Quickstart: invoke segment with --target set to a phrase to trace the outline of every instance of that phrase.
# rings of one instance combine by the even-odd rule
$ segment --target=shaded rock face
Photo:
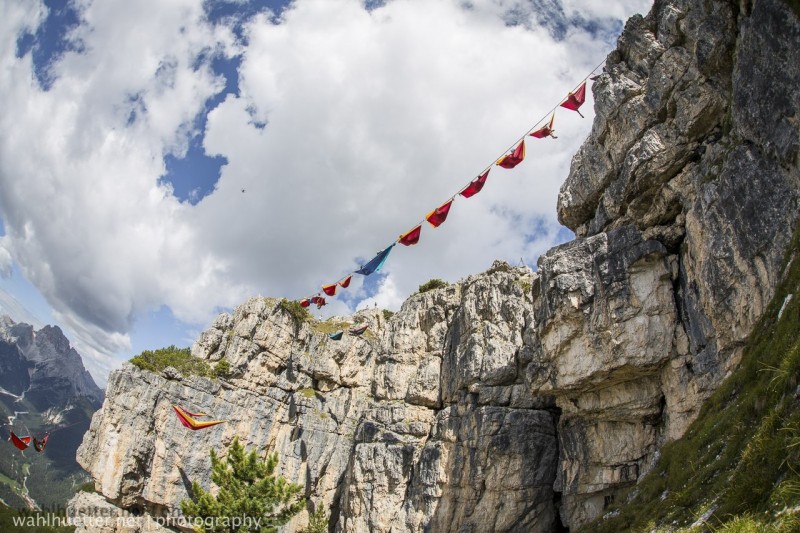
[[[578,240],[551,251],[541,260],[543,313],[539,324],[543,353],[561,354],[548,378],[554,386],[579,389],[557,397],[563,411],[560,428],[561,466],[556,490],[564,490],[563,520],[577,526],[597,516],[617,485],[630,483],[646,472],[660,443],[681,436],[703,402],[739,361],[741,345],[771,298],[798,214],[798,118],[800,111],[799,66],[795,59],[800,41],[800,23],[785,1],[769,0],[734,2],[656,1],[648,16],[631,18],[594,89],[597,111],[592,133],[577,154],[559,196],[558,218],[577,233]],[[557,262],[599,242],[621,250],[617,260],[602,248],[583,264],[572,260],[565,268]],[[549,320],[550,289],[576,303],[574,311],[562,300]],[[619,287],[614,270],[625,263],[631,287]],[[635,232],[644,243],[630,241]]]
[[[70,345],[68,340],[58,326],[45,326],[36,331],[30,324],[16,323],[4,314],[0,319],[0,366],[3,370],[0,380],[0,385],[13,394],[22,395],[38,410],[43,411],[49,408],[62,408],[78,397],[86,397],[95,408],[99,407],[103,397],[103,391],[99,388],[83,365],[81,357]]]
[[[253,299],[218,320],[197,340],[192,353],[213,362],[226,359],[234,372],[228,380],[153,375],[128,366],[112,375],[104,408],[96,417],[77,456],[110,503],[155,514],[176,509],[192,479],[209,486],[208,450],[225,448],[237,434],[248,446],[279,451],[281,475],[304,485],[309,500],[330,510],[335,531],[550,531],[579,528],[600,515],[619,489],[633,484],[651,468],[662,443],[682,436],[705,400],[738,363],[742,344],[772,296],[789,239],[798,219],[798,142],[800,101],[796,55],[800,44],[800,23],[794,13],[779,0],[729,2],[657,1],[648,16],[631,18],[594,89],[597,113],[591,134],[576,156],[558,199],[558,218],[577,233],[575,240],[552,249],[539,259],[538,273],[497,262],[489,271],[444,288],[412,296],[390,320],[373,310],[329,321],[298,323],[273,300]],[[170,410],[173,402],[208,412],[229,422],[203,432],[185,432]],[[366,335],[331,342],[325,334],[360,320],[370,324]],[[301,527],[306,517],[300,515],[289,529]]]

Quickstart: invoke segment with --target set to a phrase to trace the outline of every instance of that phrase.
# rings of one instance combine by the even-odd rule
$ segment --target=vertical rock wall
[[[564,520],[576,526],[597,516],[621,484],[632,483],[648,469],[661,442],[681,436],[705,400],[739,361],[742,344],[771,298],[798,214],[798,145],[800,102],[799,71],[800,22],[786,3],[779,0],[716,2],[675,0],[655,2],[648,16],[631,18],[594,89],[597,113],[592,133],[573,159],[571,171],[560,192],[558,207],[560,221],[574,230],[579,238],[546,254],[540,262],[543,312],[538,326],[544,354],[551,354],[555,387],[580,391],[555,391],[563,413],[559,430],[562,463],[556,490],[564,490]],[[599,242],[617,250],[608,260],[602,249],[582,265],[571,256],[597,248]],[[572,313],[566,300],[578,303]],[[620,264],[626,274],[614,274]],[[598,305],[608,310],[598,317]],[[549,311],[553,298],[558,309]]]

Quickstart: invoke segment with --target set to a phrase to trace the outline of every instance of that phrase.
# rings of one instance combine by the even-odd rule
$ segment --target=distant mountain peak
[[[0,319],[0,363],[5,372],[0,385],[11,392],[17,394],[23,385],[28,398],[42,410],[54,406],[66,406],[73,398],[85,397],[98,408],[102,401],[103,393],[84,366],[79,353],[73,348],[61,329],[57,326],[47,325],[38,330],[28,324],[14,322],[9,316],[3,315]]]

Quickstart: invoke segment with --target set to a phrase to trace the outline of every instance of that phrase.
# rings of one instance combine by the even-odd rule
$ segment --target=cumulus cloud
[[[0,93],[6,106],[0,118],[0,207],[13,260],[98,360],[124,349],[137,316],[166,304],[180,320],[204,325],[220,307],[231,307],[253,294],[300,298],[351,272],[479,174],[549,111],[613,46],[610,35],[632,11],[645,11],[651,2],[533,2],[484,0],[390,1],[369,10],[356,0],[297,0],[277,19],[269,12],[245,20],[241,40],[229,19],[210,21],[200,0],[78,2],[81,23],[67,36],[73,46],[50,66],[50,88],[37,85],[30,53],[17,58],[17,38],[41,24],[47,9],[37,2],[8,5],[0,26]],[[424,227],[419,246],[396,247],[385,266],[386,278],[369,295],[360,280],[349,290],[391,308],[430,278],[455,279],[488,268],[494,259],[531,263],[558,239],[555,200],[570,159],[591,126],[590,121],[562,109],[555,118],[559,139],[528,140],[528,160],[512,171],[493,166],[485,190],[471,199],[457,198],[447,222],[439,228]],[[184,156],[190,136],[203,133],[206,153],[227,158],[215,191],[195,205],[179,202],[163,180],[165,155]],[[211,57],[240,57],[239,90],[210,110],[204,132],[197,132],[197,118],[226,82],[212,70]],[[325,308],[339,314],[358,304],[352,295]]]

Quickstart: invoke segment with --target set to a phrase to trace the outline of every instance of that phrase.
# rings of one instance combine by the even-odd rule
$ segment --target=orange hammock
[[[186,427],[192,430],[197,430],[206,428],[225,422],[225,420],[219,420],[201,421],[195,420],[194,416],[208,416],[203,413],[192,413],[183,409],[180,406],[172,405],[181,423]]]

